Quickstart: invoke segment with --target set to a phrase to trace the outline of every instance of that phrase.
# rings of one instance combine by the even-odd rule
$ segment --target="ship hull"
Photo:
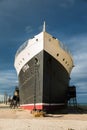
[[[53,111],[58,109],[59,108],[66,106],[67,106],[67,95],[69,83],[69,74],[60,62],[57,60],[52,56],[48,53],[46,51],[42,50],[41,52],[36,55],[25,64],[22,68],[19,74],[19,85],[20,101],[21,107],[27,109],[31,109],[29,110],[36,109],[44,110],[48,111],[53,110]]]

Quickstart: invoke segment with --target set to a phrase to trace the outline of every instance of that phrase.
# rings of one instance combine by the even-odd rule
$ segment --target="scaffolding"
[[[77,107],[77,103],[76,92],[76,87],[74,86],[70,86],[68,89],[68,106],[70,106],[76,108]]]

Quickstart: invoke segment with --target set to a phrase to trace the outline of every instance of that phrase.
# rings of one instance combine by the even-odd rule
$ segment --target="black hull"
[[[26,65],[28,65],[28,67],[25,71],[23,66],[19,74],[19,84],[20,100],[20,104],[23,105],[25,104],[25,106],[31,104],[33,104],[33,107],[30,107],[30,109],[34,109],[36,107],[37,109],[37,104],[41,104],[43,106],[39,108],[47,110],[51,109],[51,105],[52,106],[55,108],[57,108],[61,106],[67,106],[67,95],[69,83],[69,75],[65,68],[56,60],[50,55],[45,51],[41,51],[41,52],[31,59]]]

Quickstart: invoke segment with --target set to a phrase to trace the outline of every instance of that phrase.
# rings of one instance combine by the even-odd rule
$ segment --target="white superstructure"
[[[15,62],[14,65],[17,71],[17,74],[19,74],[23,66],[36,55],[43,50],[44,50],[54,57],[57,60],[62,64],[69,74],[70,74],[71,71],[73,66],[73,62],[71,54],[66,50],[63,44],[61,44],[59,40],[53,37],[49,34],[46,32],[45,31],[45,23],[44,25],[43,32],[42,32],[34,37],[33,39],[30,39],[23,44],[19,49],[16,54],[15,58]]]

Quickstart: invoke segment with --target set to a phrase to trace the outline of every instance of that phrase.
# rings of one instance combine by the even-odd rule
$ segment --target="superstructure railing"
[[[15,58],[16,58],[21,51],[27,46],[28,42],[28,40],[24,42],[19,48],[16,53]]]

